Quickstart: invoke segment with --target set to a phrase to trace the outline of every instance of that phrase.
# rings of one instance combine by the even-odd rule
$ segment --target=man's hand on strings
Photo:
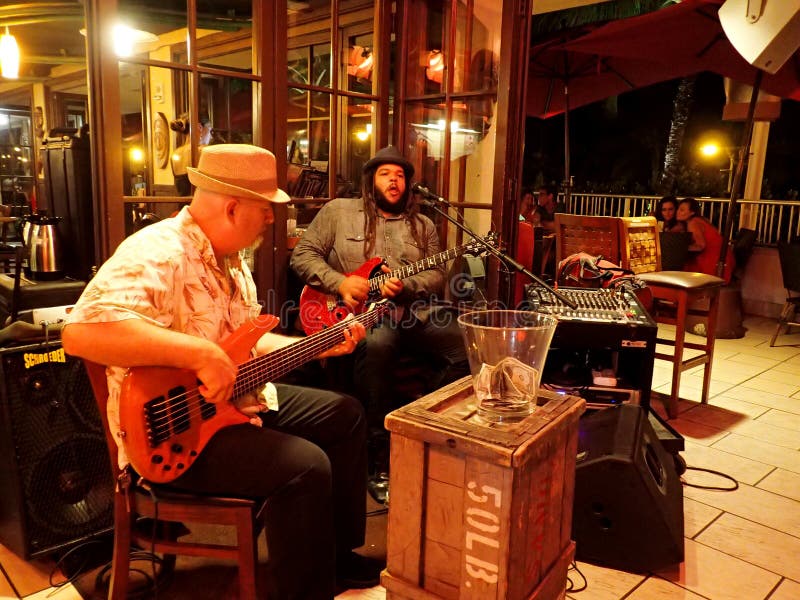
[[[392,277],[385,280],[382,284],[380,290],[382,297],[387,298],[394,298],[402,291],[404,286],[402,280],[396,277]],[[383,273],[390,273],[392,269],[383,263],[382,268]]]
[[[326,351],[318,355],[317,358],[325,358],[345,355],[352,353],[360,340],[364,339],[366,335],[366,331],[363,325],[354,319],[352,315],[348,315],[347,319],[352,321],[343,332],[345,340]]]

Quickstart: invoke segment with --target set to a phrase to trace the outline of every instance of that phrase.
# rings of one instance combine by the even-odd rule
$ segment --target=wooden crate
[[[471,378],[466,377],[387,415],[386,426],[391,433],[390,495],[387,548],[387,567],[381,576],[389,599],[551,600],[565,597],[566,572],[574,554],[574,543],[570,541],[579,417],[586,405],[583,399],[541,391],[538,410],[521,422],[500,427],[477,424]]]

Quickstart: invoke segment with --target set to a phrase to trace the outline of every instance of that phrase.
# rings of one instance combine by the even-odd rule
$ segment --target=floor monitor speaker
[[[58,341],[0,349],[0,490],[0,543],[26,559],[59,550],[110,528],[112,524],[114,486],[102,423],[82,361],[66,355]]]
[[[573,515],[573,538],[576,543],[576,559],[624,570],[642,572],[652,571],[682,562],[684,553],[682,488],[672,455],[665,451],[647,417],[646,411],[639,406],[627,404],[593,413],[580,421]]]

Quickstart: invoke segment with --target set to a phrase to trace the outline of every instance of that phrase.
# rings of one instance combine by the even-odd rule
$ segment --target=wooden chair
[[[518,228],[514,254],[514,258],[521,263],[524,267],[533,272],[534,266],[534,228],[532,224],[527,222],[518,222]],[[519,273],[515,273],[514,278],[514,288],[513,305],[518,307],[524,299],[524,291],[525,287],[530,281],[526,275]],[[538,271],[535,274],[539,275]]]
[[[230,559],[237,562],[239,571],[239,597],[248,600],[258,598],[256,578],[257,552],[256,537],[263,527],[264,508],[266,503],[239,498],[213,497],[164,490],[145,481],[129,481],[130,477],[118,469],[117,446],[110,432],[106,411],[108,394],[105,367],[90,361],[84,361],[106,433],[109,455],[117,482],[114,497],[114,543],[109,598],[113,600],[124,600],[127,595],[131,545],[134,544],[148,551],[164,554],[163,569],[174,568],[176,554]],[[236,528],[237,540],[235,545],[225,545],[178,541],[175,532],[183,522],[232,526]],[[137,531],[136,524],[138,518],[147,518],[166,523],[147,532]]]
[[[665,401],[669,418],[677,418],[681,373],[686,370],[703,365],[703,384],[700,402],[707,403],[717,324],[720,288],[725,284],[723,279],[701,273],[678,271],[660,271],[639,274],[639,278],[646,283],[653,296],[652,315],[657,322],[675,325],[675,340],[657,337],[657,344],[671,346],[675,351],[671,354],[656,351],[655,357],[673,363],[671,392]],[[706,319],[705,341],[701,343],[689,342],[685,340],[687,318],[691,315]],[[686,348],[702,351],[700,355],[687,359],[683,359],[683,353]]]
[[[660,237],[655,217],[619,218],[621,250],[621,266],[632,271],[647,284],[653,302],[651,313],[657,323],[675,324],[675,339],[657,338],[657,343],[674,348],[673,353],[655,352],[655,358],[672,362],[672,388],[669,396],[665,398],[667,411],[670,418],[677,417],[681,374],[684,370],[703,365],[703,385],[700,402],[707,403],[719,311],[720,291],[724,283],[723,279],[700,273],[677,271],[661,271],[661,256]],[[688,342],[684,339],[691,320],[706,319],[705,341],[701,343]],[[683,360],[684,349],[701,350],[701,355]]]
[[[793,326],[800,326],[800,322],[795,315],[800,307],[800,295],[792,295],[800,291],[800,243],[779,242],[778,249],[783,283],[787,293],[786,301],[783,307],[775,330],[770,341],[770,347],[774,346],[775,342],[783,327],[788,331]]]

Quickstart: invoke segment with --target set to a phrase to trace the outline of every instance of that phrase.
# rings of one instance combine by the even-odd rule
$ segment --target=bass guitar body
[[[366,310],[370,302],[379,300],[379,295],[376,299],[369,297],[352,311],[338,295],[326,294],[307,285],[302,290],[299,303],[300,309],[300,319],[306,334],[310,335],[341,321],[350,314],[360,314]],[[367,279],[371,279],[382,273],[381,266],[384,260],[380,257],[374,257],[364,263],[356,270],[346,275],[356,275]]]
[[[230,400],[216,403],[207,402],[198,389],[199,382],[192,371],[180,369],[157,367],[137,367],[130,369],[123,382],[120,401],[120,433],[124,449],[134,469],[147,480],[157,483],[166,483],[178,477],[188,469],[214,434],[224,427],[248,422],[249,418],[238,410]],[[223,341],[220,345],[238,366],[251,359],[251,350],[260,337],[278,324],[279,319],[272,315],[262,315],[245,324]]]

